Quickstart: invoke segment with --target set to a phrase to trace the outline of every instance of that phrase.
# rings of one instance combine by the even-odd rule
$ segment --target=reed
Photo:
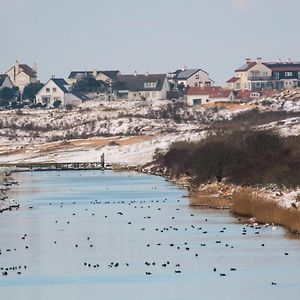
[[[267,200],[262,196],[257,193],[250,188],[243,188],[233,194],[233,201],[232,212],[237,215],[248,217],[253,217],[259,223],[272,223],[283,226],[291,231],[291,232],[300,233],[300,211],[296,209],[291,209],[285,208],[281,206],[275,202]]]

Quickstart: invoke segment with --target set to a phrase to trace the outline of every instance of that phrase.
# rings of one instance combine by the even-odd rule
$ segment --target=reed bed
[[[233,202],[232,211],[234,214],[246,217],[251,217],[255,218],[256,222],[261,223],[272,223],[283,226],[288,229],[292,232],[296,233],[300,233],[300,211],[296,209],[291,209],[285,208],[281,206],[277,203],[266,199],[262,196],[255,192],[250,188],[243,188],[233,194]]]

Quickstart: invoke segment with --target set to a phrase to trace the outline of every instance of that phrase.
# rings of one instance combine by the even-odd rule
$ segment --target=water
[[[13,196],[22,204],[20,210],[0,214],[0,267],[22,266],[17,270],[9,270],[7,276],[0,276],[0,289],[1,299],[79,299],[182,300],[205,299],[298,299],[300,292],[300,240],[289,238],[283,229],[272,230],[268,228],[257,229],[246,227],[248,234],[242,235],[243,227],[226,211],[189,208],[185,190],[159,177],[143,175],[132,172],[119,173],[98,171],[68,172],[35,172],[14,175],[20,183]],[[120,265],[110,267],[112,262]],[[149,262],[152,266],[147,266],[144,262]],[[229,270],[234,267],[236,271]],[[224,272],[226,276],[219,275]]]

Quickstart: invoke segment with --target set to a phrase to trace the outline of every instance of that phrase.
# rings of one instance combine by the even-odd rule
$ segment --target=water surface
[[[8,270],[8,276],[0,276],[0,292],[3,299],[115,299],[136,300],[245,299],[298,299],[300,292],[300,241],[296,239],[289,239],[283,229],[257,228],[244,227],[247,235],[243,235],[243,227],[226,211],[189,208],[186,191],[160,177],[143,175],[133,172],[116,173],[109,171],[91,171],[79,172],[67,171],[65,172],[38,172],[15,174],[16,179],[21,183],[15,189],[14,198],[20,202],[21,206],[20,210],[0,214],[0,267],[7,268],[14,266],[22,266],[17,270]]]

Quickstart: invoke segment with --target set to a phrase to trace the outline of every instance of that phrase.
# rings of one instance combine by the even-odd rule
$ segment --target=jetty
[[[72,170],[111,170],[112,166],[106,163],[105,165],[103,161],[97,162],[45,162],[29,163],[31,162],[25,163],[4,163],[0,164],[0,168],[8,168],[11,172],[38,171],[49,171]]]

